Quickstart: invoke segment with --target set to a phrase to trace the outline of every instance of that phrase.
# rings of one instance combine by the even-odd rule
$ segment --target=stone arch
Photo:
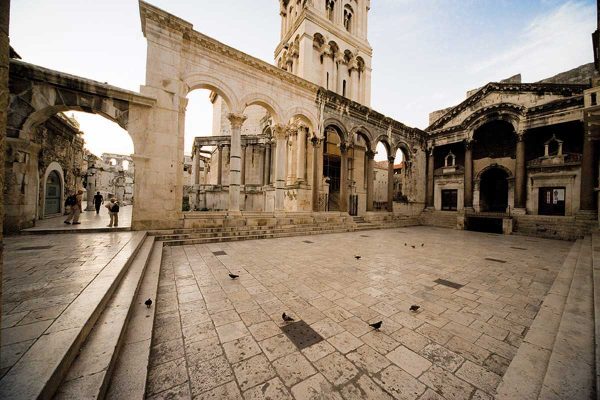
[[[193,73],[183,78],[183,81],[187,87],[187,91],[186,95],[192,91],[198,89],[206,89],[211,90],[218,94],[224,101],[231,112],[239,112],[240,107],[240,103],[237,96],[235,95],[235,91],[230,88],[228,84],[219,79],[203,73]]]
[[[324,129],[327,129],[327,127],[332,126],[336,127],[340,136],[340,141],[344,143],[347,142],[348,138],[348,131],[344,124],[339,120],[335,118],[328,118],[328,119],[324,121],[323,125]]]
[[[309,123],[310,127],[313,132],[318,133],[316,132],[318,125],[318,120],[312,111],[302,107],[294,107],[286,111],[285,122],[298,117],[305,119]]]
[[[65,199],[64,196],[65,185],[64,178],[64,172],[61,165],[57,162],[53,160],[46,169],[43,177],[42,184],[42,189],[41,196],[38,196],[41,203],[40,211],[38,217],[39,219],[43,219],[46,213],[46,206],[45,201],[46,193],[46,189],[47,180],[50,174],[55,171],[58,175],[60,180],[61,186],[60,209],[62,215],[64,212],[64,203]]]
[[[388,157],[392,156],[392,151],[393,147],[390,143],[388,136],[384,134],[379,134],[373,142],[374,147],[376,148],[377,144],[380,142],[385,146]]]
[[[240,101],[240,105],[239,112],[242,114],[246,107],[253,105],[258,105],[266,109],[271,115],[275,124],[282,123],[283,112],[279,106],[272,98],[267,95],[260,93],[251,93],[244,96]]]
[[[374,151],[373,144],[372,135],[369,129],[367,129],[364,125],[360,125],[352,128],[350,132],[350,136],[354,138],[354,134],[362,136],[365,141],[367,145],[368,150],[373,151]]]
[[[518,132],[520,123],[525,111],[525,108],[519,105],[510,103],[502,103],[490,107],[486,107],[476,111],[470,115],[464,120],[463,124],[469,132],[470,140],[477,129],[489,122],[496,121],[505,121],[509,123],[513,126],[515,132]]]
[[[405,158],[405,161],[412,161],[412,153],[411,149],[409,145],[406,141],[402,140],[400,140],[395,143],[393,147],[393,151],[394,155],[396,154],[397,150],[400,150],[403,154]]]
[[[510,179],[514,178],[513,173],[506,167],[502,165],[494,163],[493,163],[489,165],[488,165],[480,170],[477,174],[475,178],[475,180],[480,181],[482,176],[488,171],[495,168],[495,169],[499,169],[503,171],[507,174],[507,178]]]

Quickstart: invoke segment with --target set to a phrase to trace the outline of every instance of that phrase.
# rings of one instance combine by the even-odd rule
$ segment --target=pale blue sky
[[[595,30],[595,0],[373,0],[369,23],[369,40],[374,49],[373,66],[372,108],[408,125],[424,129],[428,124],[428,113],[463,101],[466,90],[522,72],[524,81],[533,82],[592,61],[591,33]],[[11,6],[11,43],[25,61],[138,91],[145,79],[145,43],[140,26],[138,3],[134,0],[13,0]],[[279,37],[279,7],[276,0],[150,0],[153,4],[192,23],[195,29],[236,48],[271,63]],[[98,154],[104,151],[129,153],[133,151],[130,141],[115,124],[100,117],[78,114],[89,149]],[[186,150],[190,147],[191,137],[210,134],[211,115],[206,91],[191,95],[186,122]]]

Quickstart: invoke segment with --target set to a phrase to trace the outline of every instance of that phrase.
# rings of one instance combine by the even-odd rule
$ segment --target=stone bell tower
[[[372,49],[367,39],[368,15],[370,8],[370,0],[280,0],[281,30],[280,42],[275,51],[275,61],[277,66],[321,86],[366,106],[370,106],[371,92],[371,69]]]

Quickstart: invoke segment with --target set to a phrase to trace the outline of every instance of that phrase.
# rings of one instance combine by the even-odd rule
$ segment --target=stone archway
[[[44,218],[53,215],[62,214],[64,211],[64,175],[63,170],[60,164],[56,162],[52,162],[47,168],[42,181],[41,204],[41,209],[39,214],[39,218]]]
[[[479,184],[479,207],[482,212],[498,212],[505,213],[509,204],[509,174],[505,169],[495,166],[493,166],[486,169],[480,173]]]

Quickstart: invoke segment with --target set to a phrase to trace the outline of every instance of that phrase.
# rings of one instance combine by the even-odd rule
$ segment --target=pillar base
[[[510,213],[513,215],[526,215],[527,213],[527,212],[526,208],[513,208]]]

